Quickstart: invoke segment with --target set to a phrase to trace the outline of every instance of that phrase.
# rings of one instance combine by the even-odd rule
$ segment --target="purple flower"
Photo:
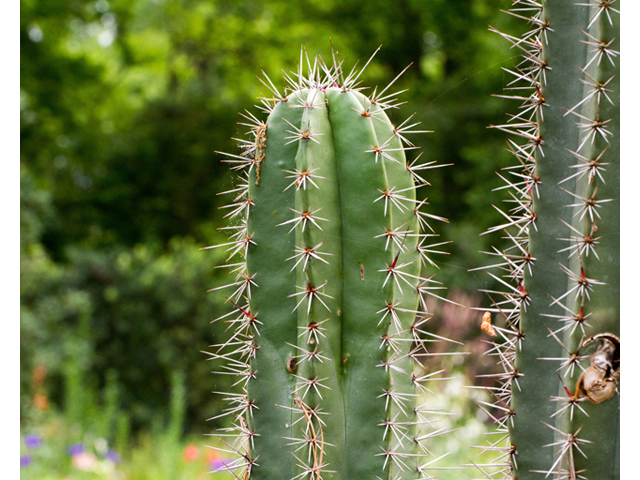
[[[30,465],[32,461],[30,456],[28,455],[24,455],[20,456],[20,467],[26,467]]]
[[[214,460],[209,462],[209,467],[214,471],[216,471],[225,468],[227,463],[231,463],[229,459],[222,458],[218,458]]]
[[[113,450],[108,450],[106,454],[105,455],[105,459],[110,461],[115,464],[117,464],[121,462],[121,455],[115,451]]]
[[[30,449],[35,449],[39,447],[41,445],[42,441],[41,437],[37,435],[26,435],[25,440],[26,447]]]
[[[68,455],[73,456],[83,452],[84,450],[83,443],[81,442],[71,444],[68,450]]]

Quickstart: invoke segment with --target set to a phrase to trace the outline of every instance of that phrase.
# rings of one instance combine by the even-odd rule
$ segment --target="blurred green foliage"
[[[503,136],[485,127],[501,121],[508,107],[490,94],[500,92],[505,81],[500,68],[514,63],[507,44],[488,31],[488,25],[504,28],[510,17],[499,12],[505,0],[354,0],[347,2],[335,0],[22,0],[20,4],[21,110],[21,416],[32,419],[34,387],[32,373],[37,364],[47,367],[44,389],[50,400],[82,425],[82,408],[113,409],[102,426],[84,425],[114,439],[126,423],[134,431],[149,427],[157,417],[169,424],[171,381],[179,371],[186,383],[184,429],[195,432],[213,428],[203,421],[223,408],[211,391],[221,389],[201,353],[226,326],[209,323],[225,311],[222,295],[205,292],[225,281],[213,267],[221,262],[223,252],[198,250],[222,240],[217,228],[226,225],[218,208],[224,200],[215,194],[231,185],[231,176],[215,151],[236,151],[231,138],[242,135],[238,114],[268,92],[256,78],[263,69],[278,85],[282,70],[294,70],[302,43],[309,54],[330,58],[329,40],[348,66],[365,61],[379,45],[383,46],[363,76],[363,85],[385,85],[413,61],[412,67],[394,84],[409,106],[389,114],[398,124],[415,111],[415,121],[435,133],[413,139],[425,149],[422,159],[455,166],[433,170],[425,194],[434,212],[449,218],[451,223],[437,226],[452,255],[441,259],[438,279],[451,288],[473,291],[482,283],[468,269],[484,263],[478,252],[497,240],[478,235],[500,220],[487,193],[499,184],[494,172],[509,162]]]

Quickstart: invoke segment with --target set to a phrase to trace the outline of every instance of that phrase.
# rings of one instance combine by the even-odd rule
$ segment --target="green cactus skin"
[[[548,474],[558,478],[619,479],[619,393],[596,404],[575,388],[583,371],[590,369],[589,357],[596,349],[592,346],[581,347],[583,339],[606,332],[619,337],[619,136],[619,14],[610,1],[592,0],[581,5],[561,0],[516,0],[510,13],[520,17],[531,15],[532,30],[520,38],[500,34],[526,53],[515,73],[516,79],[510,86],[521,90],[512,98],[525,101],[520,113],[506,124],[495,127],[516,135],[521,141],[510,141],[511,148],[520,163],[521,171],[513,169],[503,177],[512,191],[512,210],[505,214],[509,221],[489,231],[506,230],[514,245],[503,253],[499,267],[507,274],[491,276],[509,288],[506,292],[489,291],[493,303],[491,311],[508,320],[500,331],[507,341],[496,346],[503,372],[497,376],[503,385],[492,391],[503,414],[498,420],[498,433],[509,435],[509,443],[496,463],[501,469],[485,473],[487,478],[538,479]],[[618,374],[605,374],[610,387],[618,385]],[[525,86],[531,89],[530,97],[521,93]]]
[[[580,123],[605,122],[606,135],[596,134],[590,146],[592,129],[583,130],[581,140],[586,139],[583,155],[606,164],[602,179],[596,176],[590,181],[586,175],[578,181],[578,190],[584,198],[594,198],[601,206],[599,215],[581,222],[579,218],[584,209],[583,205],[577,208],[575,213],[574,228],[589,236],[595,224],[598,228],[593,236],[600,237],[596,250],[598,258],[593,255],[580,255],[587,277],[599,280],[606,285],[595,286],[585,304],[592,316],[587,320],[591,326],[586,332],[587,336],[602,332],[610,332],[620,337],[620,113],[620,69],[617,54],[620,50],[620,15],[616,12],[600,11],[597,17],[598,10],[591,8],[590,19],[595,19],[587,32],[594,38],[582,38],[592,43],[588,47],[588,60],[592,59],[599,49],[592,44],[595,40],[609,46],[599,63],[597,57],[586,70],[589,76],[585,75],[584,80],[597,86],[606,84],[608,98],[595,95],[582,108]],[[617,393],[612,399],[596,404],[587,401],[581,404],[589,418],[586,422],[583,415],[576,415],[570,423],[569,432],[574,432],[581,428],[580,436],[592,441],[580,446],[585,455],[575,455],[575,471],[583,471],[589,479],[616,479],[620,477],[620,398]],[[574,352],[580,345],[581,335],[577,331],[567,343]]]
[[[235,453],[238,458],[224,469],[244,479],[429,479],[428,470],[434,467],[423,442],[434,433],[418,401],[433,373],[422,369],[427,353],[423,326],[430,316],[420,296],[430,293],[427,280],[420,277],[421,265],[434,245],[424,245],[426,218],[442,219],[420,211],[415,190],[426,183],[417,172],[431,166],[407,164],[405,151],[417,148],[403,135],[420,132],[391,124],[384,110],[395,107],[395,95],[383,92],[366,97],[355,86],[360,73],[353,70],[345,79],[338,62],[329,68],[320,60],[311,63],[307,57],[308,75],[285,76],[289,87],[283,96],[268,79],[264,83],[275,97],[261,102],[270,115],[264,124],[249,113],[251,141],[241,141],[242,155],[225,154],[229,163],[242,174],[228,216],[237,220],[231,242],[223,245],[232,253],[228,263],[236,278],[230,299],[236,309],[222,318],[236,328],[230,340],[213,346],[212,358],[227,360],[226,372],[240,377],[241,392],[224,394],[230,406],[224,413],[236,420],[233,427],[224,429],[225,454]]]

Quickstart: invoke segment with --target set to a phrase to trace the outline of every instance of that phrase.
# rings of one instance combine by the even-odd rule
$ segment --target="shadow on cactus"
[[[521,63],[513,70],[505,70],[514,77],[507,89],[515,92],[502,97],[522,102],[519,112],[497,128],[513,135],[508,145],[518,162],[501,176],[509,190],[509,210],[501,211],[507,222],[489,231],[505,231],[512,245],[503,251],[495,250],[497,274],[489,273],[505,290],[486,290],[492,302],[487,315],[494,315],[498,324],[492,333],[501,338],[490,352],[497,357],[501,372],[495,375],[500,385],[489,389],[496,399],[491,413],[498,423],[497,440],[479,448],[501,452],[493,465],[478,465],[485,478],[526,479],[554,478],[603,480],[620,478],[620,417],[618,389],[620,374],[620,300],[619,207],[620,165],[619,136],[619,11],[615,8],[616,0],[594,0],[578,3],[556,0],[516,0],[509,13],[528,22],[532,29],[519,38],[498,32],[524,54]]]
[[[433,342],[450,341],[429,331],[430,316],[424,297],[440,286],[430,277],[421,277],[421,270],[435,267],[429,256],[441,245],[428,222],[446,220],[423,210],[427,202],[416,199],[416,190],[428,184],[424,174],[439,165],[405,160],[417,148],[410,139],[421,132],[410,118],[396,128],[385,113],[400,104],[391,89],[398,76],[385,88],[365,96],[359,84],[363,69],[343,73],[342,61],[334,51],[332,66],[317,58],[311,61],[303,50],[297,72],[285,76],[285,89],[281,92],[269,78],[262,80],[270,95],[257,107],[269,116],[264,122],[248,112],[243,115],[250,137],[240,141],[240,154],[223,154],[233,170],[239,173],[237,185],[228,193],[233,199],[228,207],[230,241],[217,247],[226,249],[232,282],[224,287],[233,310],[217,320],[229,323],[233,333],[211,349],[211,359],[224,361],[218,373],[236,376],[237,392],[219,393],[230,406],[222,413],[234,423],[217,434],[237,458],[223,468],[244,479],[405,479],[428,478],[438,462],[428,452],[429,439],[446,432],[436,428],[439,412],[429,409],[427,384],[443,372],[428,370],[429,349]]]

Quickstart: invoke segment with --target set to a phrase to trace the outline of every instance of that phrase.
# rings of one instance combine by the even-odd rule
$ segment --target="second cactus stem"
[[[521,37],[500,34],[524,53],[508,87],[518,91],[509,97],[524,103],[518,114],[499,128],[514,135],[509,145],[519,163],[502,177],[511,191],[511,209],[502,213],[509,220],[491,231],[505,230],[512,245],[501,253],[500,274],[491,276],[506,289],[489,291],[493,302],[491,313],[506,323],[497,329],[505,341],[496,343],[492,351],[500,360],[499,386],[491,389],[498,413],[498,433],[509,439],[496,463],[498,470],[485,469],[486,478],[535,479],[551,476],[564,479],[614,480],[619,478],[619,379],[620,375],[619,246],[619,12],[615,0],[593,0],[579,4],[562,0],[516,0],[510,13],[526,20],[534,27]]]
[[[431,289],[431,280],[421,277],[421,267],[431,267],[430,255],[438,244],[429,244],[433,233],[421,233],[431,220],[445,220],[422,211],[425,202],[416,200],[416,189],[427,184],[422,175],[434,165],[406,161],[406,152],[416,148],[408,137],[417,132],[410,120],[395,128],[384,111],[397,105],[396,95],[385,89],[365,97],[357,86],[361,72],[354,69],[346,77],[337,58],[331,66],[301,55],[298,73],[285,77],[288,89],[281,93],[267,77],[264,83],[272,95],[261,103],[269,115],[264,123],[249,113],[250,140],[241,140],[242,154],[226,154],[228,163],[241,174],[228,217],[235,220],[230,243],[224,245],[230,253],[228,265],[235,277],[229,299],[236,309],[221,318],[235,327],[231,338],[214,346],[213,358],[226,360],[225,373],[239,376],[240,391],[222,394],[229,405],[225,412],[234,422],[221,437],[228,447],[222,450],[237,456],[225,469],[244,479],[429,479],[429,469],[435,467],[428,451],[428,440],[441,432],[432,426],[434,414],[426,404],[426,384],[439,373],[428,369],[430,343],[441,339],[428,331],[429,314],[423,297]],[[306,62],[307,76],[301,72]]]

